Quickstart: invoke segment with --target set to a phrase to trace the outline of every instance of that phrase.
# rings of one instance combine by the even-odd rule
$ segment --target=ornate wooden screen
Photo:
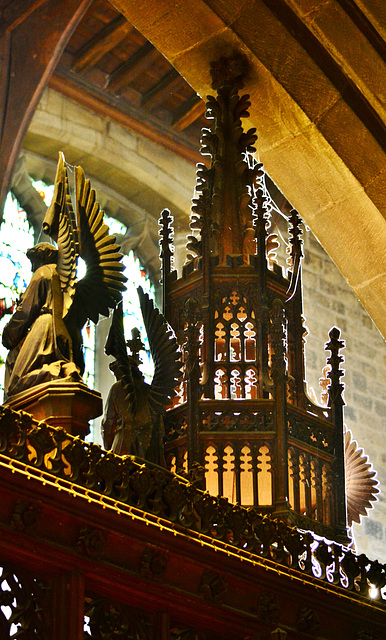
[[[146,461],[113,454],[25,414],[0,407],[0,638],[75,640],[156,640],[243,640],[257,637],[276,638],[278,627],[291,638],[316,636],[332,640],[344,638],[383,638],[386,576],[384,566],[337,544],[289,526],[270,517],[206,494],[198,488],[199,476],[192,483]]]

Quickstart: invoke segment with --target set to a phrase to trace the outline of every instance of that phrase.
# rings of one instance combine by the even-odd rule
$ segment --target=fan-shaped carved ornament
[[[363,449],[359,448],[357,442],[353,439],[351,431],[347,430],[345,434],[345,466],[348,525],[351,526],[353,522],[360,523],[360,516],[366,516],[369,509],[373,508],[372,502],[377,500],[376,494],[379,493],[379,483],[376,477],[376,473]]]

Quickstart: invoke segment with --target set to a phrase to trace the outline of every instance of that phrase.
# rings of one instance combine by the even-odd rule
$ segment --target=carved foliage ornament
[[[279,618],[279,614],[280,610],[278,601],[276,597],[272,594],[266,591],[264,591],[259,595],[257,603],[257,616],[258,620],[266,624],[271,625],[277,623]]]
[[[211,635],[213,634],[208,635],[202,632],[192,629],[174,627],[170,629],[170,640],[210,640],[217,640]]]
[[[1,638],[17,638],[21,640],[52,640],[52,605],[50,597],[50,584],[36,578],[26,571],[3,565],[0,569],[0,632]]]
[[[40,506],[28,501],[18,500],[15,505],[11,517],[11,521],[10,523],[12,528],[19,531],[24,531],[28,528],[32,527],[36,524],[40,517],[41,511]]]
[[[207,570],[202,573],[199,591],[206,599],[213,600],[218,603],[222,602],[224,598],[228,588],[227,580],[220,574]]]
[[[318,614],[314,610],[309,607],[305,605],[300,608],[296,626],[297,631],[308,633],[315,633],[319,629],[320,625],[320,619]]]
[[[76,546],[79,553],[96,559],[100,557],[102,554],[106,539],[106,533],[99,529],[87,526],[83,526],[80,531]]]
[[[345,463],[348,525],[351,526],[353,522],[359,523],[361,519],[360,516],[367,516],[367,510],[372,508],[371,502],[376,502],[379,491],[379,483],[375,475],[377,475],[363,450],[358,447],[357,443],[353,438],[350,430],[346,430],[345,437]]]
[[[142,576],[153,579],[161,579],[165,572],[168,560],[168,555],[155,547],[148,546],[143,553],[142,558],[141,556],[139,571]]]
[[[153,620],[142,611],[138,611],[118,602],[101,599],[86,598],[85,603],[85,631],[84,638],[91,640],[153,640]]]
[[[374,631],[366,627],[360,627],[357,632],[355,636],[355,640],[379,640],[379,638],[378,634]]]

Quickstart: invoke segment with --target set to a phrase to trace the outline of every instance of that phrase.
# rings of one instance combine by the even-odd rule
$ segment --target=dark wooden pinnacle
[[[340,383],[340,379],[344,374],[344,370],[340,369],[340,365],[344,360],[344,356],[339,355],[339,350],[345,347],[345,342],[339,339],[340,335],[340,331],[337,327],[333,327],[329,333],[330,341],[326,344],[325,349],[331,351],[331,356],[327,360],[327,364],[331,365],[331,370],[327,373],[327,377],[332,381],[329,387],[329,407],[333,404],[343,405],[344,403],[342,396],[342,393],[344,389],[344,385]]]
[[[173,250],[173,238],[174,232],[172,224],[173,222],[173,217],[168,209],[164,209],[161,214],[159,221],[160,227],[160,250],[161,270],[161,274],[163,286],[162,292],[163,294],[163,313],[168,320],[169,280],[169,276],[172,270]]]
[[[204,228],[219,229],[221,233],[213,242],[213,253],[219,256],[220,264],[227,265],[227,255],[243,255],[245,242],[249,242],[248,231],[252,225],[252,186],[257,171],[251,170],[245,159],[245,154],[255,152],[256,129],[243,130],[241,122],[243,118],[248,117],[250,104],[248,95],[238,96],[238,91],[243,85],[243,79],[247,71],[247,58],[240,53],[230,57],[223,57],[211,64],[212,87],[217,90],[217,97],[208,96],[206,116],[211,122],[211,129],[202,129],[201,154],[211,156],[211,168],[210,181],[198,174],[197,193],[202,193],[205,185],[209,190],[207,201],[204,207],[203,198],[196,200],[193,212],[200,215],[201,236]],[[195,242],[191,248],[197,253],[198,246]],[[193,221],[197,228],[197,214]]]

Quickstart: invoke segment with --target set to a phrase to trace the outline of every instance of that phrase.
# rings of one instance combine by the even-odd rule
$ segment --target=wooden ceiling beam
[[[138,77],[142,73],[147,70],[150,65],[161,55],[150,42],[146,42],[143,46],[126,61],[117,68],[110,76],[106,85],[106,88],[110,91],[117,94],[121,93],[127,85]]]
[[[170,94],[183,80],[176,69],[172,68],[169,72],[162,77],[156,84],[143,95],[141,106],[149,110],[161,104]]]
[[[185,129],[198,119],[205,111],[205,102],[196,94],[186,101],[182,103],[175,113],[172,124],[173,128],[178,131],[182,131]]]
[[[98,34],[85,44],[82,48],[74,57],[71,67],[73,71],[80,73],[84,73],[89,70],[107,53],[123,40],[134,27],[128,22],[124,16],[120,15],[105,26]]]
[[[194,164],[205,161],[197,148],[197,144],[191,143],[185,139],[181,139],[178,132],[156,121],[145,114],[133,109],[124,112],[115,105],[108,102],[109,96],[102,96],[91,91],[87,91],[74,80],[62,77],[56,72],[51,78],[49,82],[50,87],[101,116],[108,118],[136,134],[140,135],[164,148],[169,150]]]

